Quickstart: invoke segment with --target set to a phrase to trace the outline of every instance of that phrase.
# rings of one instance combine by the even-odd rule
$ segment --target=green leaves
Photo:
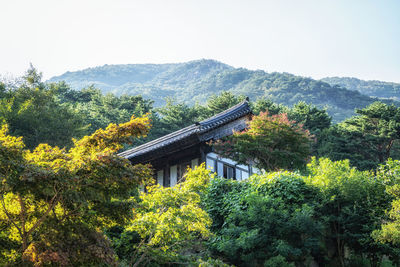
[[[257,168],[267,170],[289,169],[291,170],[304,168],[309,156],[311,137],[308,130],[304,130],[301,125],[296,124],[288,119],[287,114],[279,114],[271,116],[266,112],[253,117],[249,124],[248,130],[236,133],[228,137],[223,141],[218,140],[212,144],[217,152],[230,158],[234,159],[240,163],[248,164],[254,162]]]
[[[207,187],[210,177],[210,171],[205,169],[203,164],[193,170],[189,170],[185,177],[185,181],[182,182],[173,187],[162,187],[158,185],[147,187],[148,193],[141,194],[139,203],[134,209],[134,218],[127,230],[136,232],[142,237],[142,243],[136,246],[137,263],[149,258],[159,263],[167,263],[173,259],[178,257],[180,251],[190,245],[190,241],[209,238],[210,234],[209,228],[212,223],[208,215],[200,206],[200,195]]]
[[[399,148],[398,143],[400,139],[400,109],[392,105],[387,105],[381,102],[376,102],[363,109],[356,110],[358,115],[349,119],[330,129],[323,132],[319,142],[318,154],[336,160],[349,159],[352,165],[364,170],[376,168],[378,164],[382,164],[390,157],[399,157]]]
[[[18,242],[20,246],[19,257],[39,265],[47,264],[68,265],[89,265],[101,263],[114,264],[115,258],[109,243],[98,230],[116,224],[124,224],[131,216],[131,206],[132,202],[128,201],[132,191],[137,190],[138,185],[152,177],[152,172],[148,165],[131,165],[129,161],[116,155],[122,144],[147,133],[150,124],[149,117],[138,118],[132,117],[130,121],[119,125],[111,124],[104,130],[100,129],[90,136],[74,141],[74,146],[68,150],[40,143],[33,151],[25,150],[22,139],[7,135],[7,127],[3,126],[0,132],[0,223],[2,234],[9,240]],[[12,252],[3,247],[0,255],[7,255]]]
[[[376,242],[371,235],[382,241],[389,242],[390,238],[398,237],[398,225],[389,224],[379,232],[380,224],[388,219],[386,212],[390,206],[391,197],[384,186],[398,184],[399,162],[389,162],[376,176],[373,172],[359,171],[350,165],[348,161],[334,162],[328,159],[314,159],[307,165],[306,176],[296,172],[285,171],[265,173],[261,175],[254,175],[244,182],[222,179],[213,179],[202,199],[202,204],[213,220],[212,230],[214,235],[208,243],[210,250],[216,255],[221,255],[230,263],[241,266],[258,266],[264,263],[274,265],[275,260],[284,266],[290,263],[307,264],[313,259],[321,265],[335,264],[339,266],[345,265],[349,259],[348,254],[355,255],[363,254],[373,266],[379,266],[382,255],[387,255],[397,262],[398,250],[396,246]],[[392,221],[398,224],[397,200],[393,205]],[[383,233],[378,238],[377,233]]]
[[[313,187],[305,183],[300,175],[286,172],[278,172],[257,176],[253,176],[247,181],[240,182],[218,178],[212,181],[204,197],[203,204],[213,220],[213,225],[212,229],[215,235],[208,243],[211,250],[217,255],[221,255],[231,263],[240,266],[260,266],[268,259],[277,256],[282,256],[289,261],[302,262],[313,252],[317,251],[319,244],[315,241],[321,233],[321,223],[313,220],[315,202],[319,193]]]

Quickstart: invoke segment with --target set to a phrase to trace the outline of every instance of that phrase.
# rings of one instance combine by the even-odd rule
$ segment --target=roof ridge
[[[163,141],[181,133],[185,132],[186,131],[190,129],[188,128],[194,128],[192,127],[196,125],[194,124],[193,124],[186,127],[168,134],[140,145],[127,150],[120,153],[118,154],[121,155],[131,151],[144,148],[158,143],[159,142]]]
[[[212,116],[212,117],[206,119],[199,122],[197,122],[201,125],[218,117],[222,115],[230,113],[230,112],[235,110],[239,107],[243,106],[244,105],[248,105],[249,103],[248,97],[245,97],[247,98],[243,101],[221,112],[217,114]]]
[[[129,158],[149,152],[158,148],[178,141],[184,138],[194,134],[201,134],[210,130],[214,127],[216,127],[230,121],[238,118],[246,114],[251,113],[248,98],[245,100],[235,105],[230,108],[202,121],[192,124],[184,128],[168,134],[146,143],[119,153],[119,155],[124,157]]]

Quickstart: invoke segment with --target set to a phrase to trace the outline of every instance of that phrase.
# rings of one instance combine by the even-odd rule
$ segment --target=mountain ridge
[[[269,73],[262,70],[250,70],[243,68],[236,68],[215,60],[203,59],[180,63],[150,64],[129,64],[105,65],[73,72],[67,72],[59,76],[52,77],[49,82],[65,81],[75,89],[79,89],[93,85],[106,93],[110,92],[119,95],[125,94],[142,96],[153,100],[156,106],[164,105],[166,96],[188,104],[203,103],[212,95],[225,91],[248,96],[254,100],[261,98],[268,98],[278,103],[291,106],[299,101],[304,101],[315,105],[319,107],[326,108],[335,121],[339,121],[354,115],[354,108],[362,108],[375,101],[381,99],[363,94],[358,90],[349,90],[340,85],[329,83],[323,80],[317,80],[288,73],[273,72]],[[398,102],[390,99],[382,99],[386,103],[393,103],[398,104]]]
[[[330,84],[331,85],[338,85],[346,88],[350,90],[354,90],[358,91],[363,94],[365,94],[371,97],[375,97],[387,99],[392,99],[400,102],[400,83],[391,82],[376,80],[363,80],[353,77],[339,77],[335,76],[333,77],[328,77],[321,79],[321,80]]]

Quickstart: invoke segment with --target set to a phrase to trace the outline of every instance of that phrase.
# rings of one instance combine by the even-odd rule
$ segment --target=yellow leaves
[[[27,99],[29,100],[24,101],[21,106],[19,110],[18,111],[18,115],[19,115],[27,111],[29,111],[27,110],[33,106],[33,100],[31,99]]]
[[[16,262],[19,256],[20,255],[18,251],[14,249],[12,249],[8,251],[2,251],[1,255],[2,255],[1,257],[5,259],[5,262],[10,262],[8,263]]]
[[[146,136],[150,127],[150,122],[149,115],[138,118],[132,116],[130,121],[128,122],[117,125],[115,124],[111,124],[104,130],[100,129],[90,136],[86,136],[79,140],[74,140],[74,147],[70,151],[71,155],[76,156],[84,154],[92,154],[101,152],[105,154],[115,153],[122,148],[122,143],[131,143],[131,138],[138,137],[142,137]]]
[[[148,193],[142,193],[140,197],[141,201],[134,211],[134,218],[129,230],[137,231],[143,239],[149,238],[147,244],[148,248],[158,249],[172,253],[182,244],[188,241],[200,237],[207,238],[211,235],[209,228],[211,224],[211,220],[208,215],[200,206],[200,198],[199,193],[205,190],[210,179],[210,171],[205,169],[204,164],[192,170],[189,169],[185,179],[187,180],[173,187],[163,187],[156,185],[148,187]]]
[[[22,137],[16,137],[8,135],[8,125],[5,124],[1,127],[0,132],[0,145],[8,149],[14,150],[14,152],[16,152],[23,149],[25,146],[22,140]]]
[[[74,140],[74,146],[69,151],[45,144],[40,144],[32,151],[24,150],[24,144],[21,137],[9,136],[7,126],[3,126],[0,131],[0,196],[4,201],[4,205],[0,205],[0,222],[9,239],[20,242],[21,246],[29,247],[26,255],[31,261],[39,262],[45,259],[49,262],[57,262],[58,254],[47,249],[53,245],[51,237],[61,231],[66,218],[73,224],[84,224],[90,229],[95,229],[120,222],[129,217],[129,203],[125,202],[129,197],[129,193],[140,183],[151,177],[151,171],[148,165],[138,165],[132,166],[129,161],[120,157],[115,154],[124,144],[131,141],[134,137],[146,136],[150,126],[150,119],[146,116],[142,118],[132,117],[130,121],[119,125],[111,124],[104,130],[100,129],[90,136],[86,136],[80,140]],[[38,251],[42,254],[36,255],[34,243],[49,237],[50,242],[42,243]],[[53,220],[61,224],[52,224]],[[46,228],[46,233],[39,232]],[[55,241],[62,243],[62,239]]]
[[[311,162],[306,166],[310,172],[310,176],[308,177],[307,182],[322,187],[322,188],[327,187],[335,183],[339,184],[343,182],[353,180],[359,176],[362,181],[362,177],[368,173],[366,172],[359,171],[355,168],[350,166],[349,160],[337,161],[332,161],[327,158],[321,158],[317,160],[315,157],[312,157]]]

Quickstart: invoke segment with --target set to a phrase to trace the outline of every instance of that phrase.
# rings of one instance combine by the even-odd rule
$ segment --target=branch
[[[146,253],[144,252],[138,260],[132,267],[136,267],[139,266],[140,263],[145,259]]]
[[[8,212],[5,205],[4,199],[2,194],[1,193],[1,197],[0,197],[3,208],[8,219],[17,229],[22,239],[23,235],[21,229],[20,229],[14,221],[14,220],[11,219],[11,215]]]
[[[25,204],[20,194],[18,194],[18,199],[21,209],[20,217],[21,221],[21,226],[24,237],[26,233],[25,222],[26,224],[26,209]]]
[[[32,227],[27,233],[27,237],[28,236],[41,224],[50,212],[56,205],[58,202],[58,200],[56,200],[58,196],[58,192],[56,192],[56,193],[51,200],[49,204],[49,206],[45,213],[42,216]]]

